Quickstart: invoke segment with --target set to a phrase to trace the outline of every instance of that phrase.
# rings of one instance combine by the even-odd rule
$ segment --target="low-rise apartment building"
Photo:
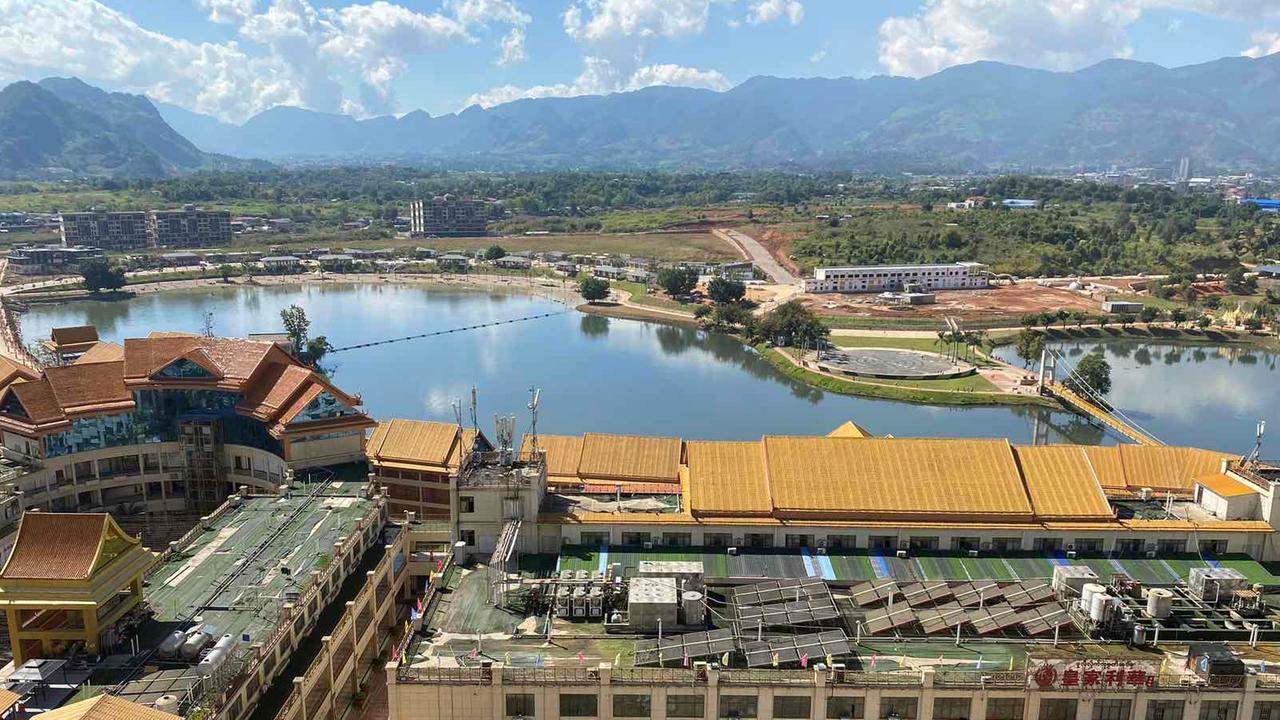
[[[901,291],[910,285],[926,291],[972,289],[981,289],[989,286],[989,274],[987,266],[973,261],[948,264],[899,265],[878,265],[818,268],[814,271],[814,277],[802,279],[803,291],[811,293],[871,293]]]

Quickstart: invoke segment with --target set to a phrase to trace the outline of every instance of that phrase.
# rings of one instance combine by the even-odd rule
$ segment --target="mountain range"
[[[48,78],[37,83],[15,82],[0,91],[0,177],[21,178],[53,178],[74,176],[143,177],[165,177],[198,170],[237,168],[255,164],[203,151],[168,125],[147,97],[123,93],[109,93],[73,78]]]
[[[421,111],[364,119],[291,107],[273,107],[239,125],[124,93],[107,93],[72,79],[13,84],[0,93],[0,174],[59,164],[78,174],[161,175],[213,167],[235,167],[234,157],[293,163],[400,162],[497,169],[576,168],[779,168],[878,171],[980,171],[1153,166],[1172,167],[1185,155],[1200,169],[1268,171],[1280,165],[1280,56],[1234,57],[1174,69],[1128,60],[1108,60],[1075,72],[1053,72],[991,62],[960,65],[920,79],[898,77],[789,79],[757,76],[725,92],[675,87],[655,87],[601,96],[530,99],[436,116]]]

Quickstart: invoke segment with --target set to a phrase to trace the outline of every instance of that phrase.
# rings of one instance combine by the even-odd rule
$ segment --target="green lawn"
[[[662,297],[648,294],[646,287],[638,283],[618,280],[610,280],[610,286],[616,289],[627,291],[631,294],[631,302],[636,305],[686,313],[692,315],[693,311],[698,305],[681,303]]]

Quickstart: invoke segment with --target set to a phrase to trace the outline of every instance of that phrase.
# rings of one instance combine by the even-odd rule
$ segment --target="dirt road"
[[[779,263],[764,246],[755,239],[738,231],[727,229],[716,229],[712,232],[722,239],[740,248],[746,255],[750,259],[767,274],[774,283],[781,284],[797,284],[799,279]]]

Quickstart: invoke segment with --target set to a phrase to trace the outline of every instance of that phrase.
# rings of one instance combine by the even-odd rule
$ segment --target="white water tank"
[[[158,648],[159,653],[163,655],[170,656],[176,654],[187,639],[187,633],[183,631],[179,630],[173,632],[162,641]]]
[[[181,655],[189,660],[196,659],[212,637],[201,629],[191,633],[181,647]]]
[[[1082,612],[1087,613],[1091,612],[1091,601],[1094,596],[1105,593],[1105,587],[1097,583],[1085,583],[1081,589],[1080,602],[1079,607]]]
[[[159,711],[177,715],[179,714],[178,709],[179,700],[178,696],[171,694],[166,694],[157,698],[154,704],[154,708]]]
[[[1089,616],[1093,622],[1101,622],[1105,620],[1107,615],[1108,607],[1112,602],[1112,598],[1104,592],[1091,594]]]
[[[227,660],[235,645],[235,640],[233,636],[228,634],[221,637],[212,649],[198,665],[197,669],[201,676],[210,676]]]
[[[1169,617],[1172,611],[1173,597],[1172,591],[1164,588],[1150,588],[1147,593],[1147,600],[1146,611],[1149,616],[1153,618],[1165,618]]]

